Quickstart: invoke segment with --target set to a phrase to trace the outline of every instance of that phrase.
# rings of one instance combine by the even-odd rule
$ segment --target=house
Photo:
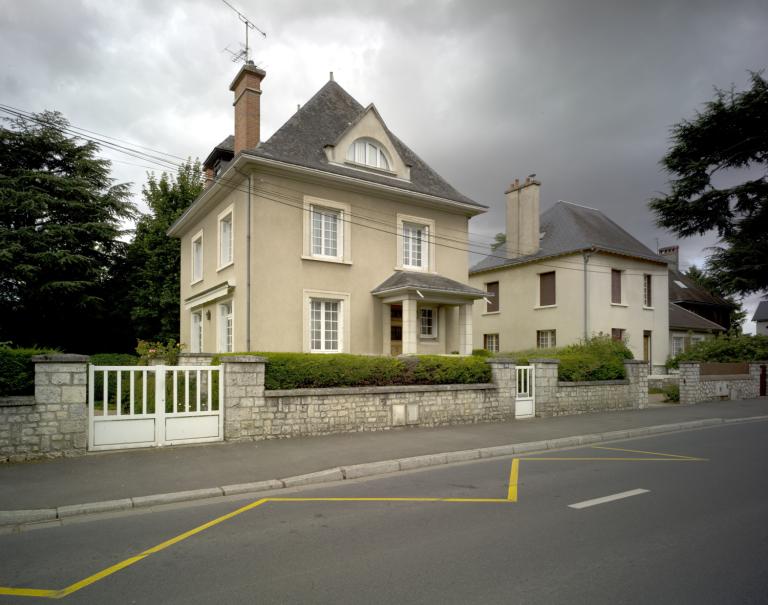
[[[660,371],[668,356],[668,322],[667,261],[649,249],[598,210],[562,200],[540,215],[540,182],[530,177],[521,183],[517,179],[506,193],[506,244],[470,268],[470,286],[487,291],[494,295],[474,304],[475,347],[499,352],[567,345],[600,333],[625,340],[635,356]]]
[[[758,306],[751,320],[756,323],[756,335],[764,335],[768,336],[768,301],[761,301]]]
[[[373,354],[470,353],[472,348],[472,304],[486,293],[468,285],[467,235],[469,219],[487,208],[458,192],[390,131],[374,105],[362,106],[332,78],[264,143],[260,141],[261,84],[266,72],[249,62],[242,67],[229,88],[234,92],[234,133],[216,146],[203,164],[209,185],[167,232],[181,240],[181,338],[192,352],[267,351]]]

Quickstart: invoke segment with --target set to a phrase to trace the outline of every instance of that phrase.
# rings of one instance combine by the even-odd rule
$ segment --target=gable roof
[[[768,321],[768,301],[761,301],[758,306],[751,321]]]
[[[686,302],[720,306],[732,308],[733,304],[719,296],[711,292],[701,285],[696,282],[674,267],[670,265],[668,274],[669,290],[669,300],[672,302]]]
[[[406,164],[410,166],[410,182],[404,180],[329,163],[324,150],[325,146],[334,144],[344,132],[364,115],[366,109],[334,81],[329,81],[303,106],[265,142],[259,144],[256,148],[244,150],[245,154],[279,161],[363,180],[459,202],[482,209],[487,207],[461,194],[446,181],[390,131],[384,126],[398,153]]]
[[[431,292],[454,294],[475,298],[482,298],[489,295],[485,292],[443,276],[420,272],[397,271],[370,292],[375,295],[379,295],[404,290],[412,290],[416,289]]]
[[[670,329],[676,329],[700,331],[712,332],[711,331],[723,332],[727,331],[724,327],[676,304],[669,302],[669,325]]]
[[[560,201],[540,215],[540,230],[543,234],[540,240],[540,248],[536,253],[515,258],[507,252],[506,246],[501,247],[475,265],[470,270],[470,274],[493,269],[525,263],[591,249],[637,258],[667,265],[667,260],[653,252],[621,227],[598,210],[568,202]]]

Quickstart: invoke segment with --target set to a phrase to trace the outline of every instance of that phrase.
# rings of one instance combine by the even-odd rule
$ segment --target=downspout
[[[590,250],[582,252],[583,260],[583,321],[584,341],[588,341],[589,335],[588,310],[589,297],[588,294],[588,271],[587,267],[590,258],[594,253],[596,249],[592,248]]]

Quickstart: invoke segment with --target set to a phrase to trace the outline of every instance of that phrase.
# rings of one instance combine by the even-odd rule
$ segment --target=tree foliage
[[[506,244],[506,233],[497,233],[494,237],[494,242],[490,244],[491,251],[495,251]]]
[[[122,222],[134,216],[127,184],[114,184],[110,176],[110,162],[97,157],[98,147],[90,141],[83,142],[67,134],[68,121],[59,112],[43,112],[32,117],[9,119],[0,129],[0,341],[8,340],[20,345],[54,346],[77,352],[91,352],[109,337],[109,329],[103,321],[109,306],[106,302],[108,273],[122,250]]]
[[[727,293],[744,295],[768,290],[768,115],[768,82],[758,73],[751,73],[751,88],[742,92],[716,89],[715,96],[692,120],[684,120],[671,129],[671,147],[660,163],[675,177],[670,184],[670,193],[651,200],[650,207],[655,211],[658,225],[670,229],[683,238],[715,230],[719,237],[719,243],[708,260],[708,271]],[[747,175],[736,184],[729,185],[737,175]]]
[[[727,327],[729,331],[733,330],[739,333],[742,331],[742,325],[746,319],[747,313],[741,306],[739,301],[735,297],[724,290],[722,282],[713,276],[705,270],[700,269],[694,264],[689,267],[685,274],[686,276],[709,291],[722,298],[732,306],[729,316],[729,325]]]

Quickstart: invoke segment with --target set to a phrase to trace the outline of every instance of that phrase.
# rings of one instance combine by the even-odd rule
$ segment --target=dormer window
[[[390,163],[382,146],[370,139],[364,138],[360,138],[350,145],[346,157],[347,161],[380,169],[390,171]]]

